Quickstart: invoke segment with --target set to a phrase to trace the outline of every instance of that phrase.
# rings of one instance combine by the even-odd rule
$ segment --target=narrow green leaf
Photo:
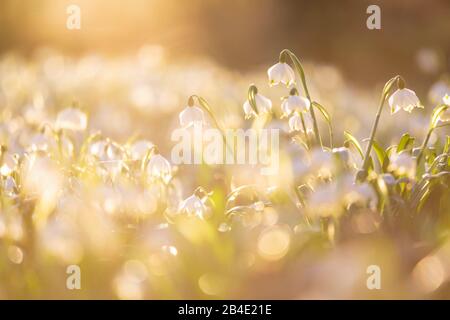
[[[361,158],[364,158],[364,154],[361,146],[356,138],[348,132],[346,131],[344,131],[344,135],[348,142],[352,143],[354,146],[358,151],[361,156]]]
[[[414,142],[415,139],[408,134],[410,133],[406,133],[404,134],[403,134],[398,144],[397,149],[397,153],[399,153],[404,150],[406,150],[413,146]]]

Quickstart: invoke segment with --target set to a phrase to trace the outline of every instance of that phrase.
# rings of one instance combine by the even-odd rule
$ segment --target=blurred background
[[[210,0],[135,0],[126,3],[118,0],[75,1],[53,0],[32,1],[18,0],[3,0],[0,4],[0,52],[16,50],[28,55],[37,47],[52,46],[64,54],[77,55],[93,51],[109,55],[116,55],[134,53],[144,44],[155,44],[163,46],[170,59],[209,59],[231,69],[243,71],[270,64],[282,48],[289,47],[302,59],[317,63],[334,64],[352,83],[372,85],[390,78],[396,72],[417,83],[434,81],[437,75],[449,70],[450,38],[450,1],[444,0],[423,1],[419,0],[319,1],[232,0],[228,1]],[[81,9],[81,30],[73,31],[66,29],[66,7],[70,4],[78,4]],[[381,6],[382,30],[368,30],[366,26],[367,8],[371,3]],[[424,62],[417,67],[417,60]]]

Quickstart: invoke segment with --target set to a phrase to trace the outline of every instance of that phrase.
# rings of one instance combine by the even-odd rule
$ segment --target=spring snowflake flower
[[[182,201],[179,206],[179,213],[185,214],[188,216],[197,217],[199,218],[204,219],[205,215],[206,214],[208,209],[204,203],[198,196],[194,194]]]
[[[284,99],[281,105],[282,110],[283,112],[283,116],[287,116],[291,115],[291,113],[295,111],[302,112],[306,112],[309,110],[310,106],[310,101],[306,98],[298,95],[298,93],[296,89],[292,89],[294,90],[291,90],[290,95]]]
[[[159,154],[154,154],[156,155],[152,156],[148,164],[147,169],[147,173],[153,178],[162,179],[166,184],[171,180],[172,176],[172,168],[168,160],[167,160],[162,156]]]
[[[17,165],[17,157],[10,153],[8,152],[1,156],[0,169],[0,174],[4,176],[8,176],[16,169]]]
[[[272,104],[271,100],[262,95],[256,92],[255,96],[255,100],[257,109],[259,114],[262,113],[270,113],[272,109]],[[245,118],[248,119],[254,116],[256,116],[256,112],[253,109],[249,101],[248,100],[243,104],[243,109],[245,114]]]
[[[274,65],[268,69],[268,73],[269,81],[271,86],[281,83],[286,84],[284,85],[289,86],[294,83],[295,83],[295,75],[294,71],[287,63],[283,62],[279,62]]]
[[[448,106],[439,116],[439,121],[444,122],[450,122],[450,97],[447,95],[445,95],[442,100],[445,105]]]
[[[87,115],[78,109],[74,108],[66,108],[58,113],[55,125],[57,129],[64,129],[76,131],[82,131],[86,129],[87,125]]]
[[[196,125],[206,125],[206,121],[205,116],[203,110],[199,107],[193,105],[191,106],[188,105],[179,115],[179,119],[181,127],[190,127]]]
[[[391,95],[388,101],[391,108],[391,114],[395,113],[402,109],[410,113],[414,108],[423,108],[415,92],[409,89],[405,88],[399,88]]]

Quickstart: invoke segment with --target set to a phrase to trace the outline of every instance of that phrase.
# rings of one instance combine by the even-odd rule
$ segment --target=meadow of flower
[[[283,50],[272,64],[247,73],[232,72],[209,62],[176,63],[167,60],[161,47],[147,45],[131,56],[113,59],[91,54],[75,60],[46,48],[27,58],[13,52],[0,57],[0,298],[123,299],[205,299],[450,298],[450,133],[450,84],[444,75],[438,83],[430,83],[428,96],[416,95],[415,85],[393,71],[393,77],[371,91],[349,85],[334,66],[305,63],[290,50]],[[278,170],[276,175],[262,175],[257,164],[173,164],[171,132],[178,127],[188,128],[197,123],[219,129],[280,129]],[[68,267],[76,265],[81,273],[81,289],[67,287]],[[382,274],[380,288],[369,288],[370,266],[377,266]]]

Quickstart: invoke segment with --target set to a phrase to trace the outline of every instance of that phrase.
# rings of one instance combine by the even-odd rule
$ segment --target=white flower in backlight
[[[272,108],[272,104],[271,100],[262,95],[256,92],[255,97],[255,101],[258,112],[258,114],[263,113],[270,113],[270,112]],[[256,114],[251,105],[249,101],[248,100],[244,103],[243,107],[245,115],[245,118],[248,119],[252,117],[252,116],[256,116]]]
[[[294,83],[295,83],[295,75],[294,71],[287,63],[283,62],[279,62],[274,65],[268,69],[268,73],[269,81],[271,86],[281,83],[286,84],[284,85],[289,86]]]
[[[152,156],[147,166],[147,173],[153,178],[161,179],[166,183],[167,183],[171,180],[172,176],[172,170],[171,165],[168,160],[167,160],[162,156],[159,154],[154,154],[156,155]]]
[[[187,106],[179,115],[179,119],[181,127],[190,127],[196,125],[206,125],[206,122],[203,110],[200,108],[196,106]]]
[[[203,219],[208,209],[204,203],[198,196],[194,194],[182,201],[179,206],[179,210],[178,211],[183,214],[185,214],[189,216],[194,216]]]
[[[302,124],[301,115],[300,117],[299,113],[295,112],[289,119],[289,128],[290,132],[302,131],[303,127]]]
[[[292,112],[296,111],[301,112],[305,112],[309,110],[310,106],[310,102],[307,98],[293,94],[292,94],[285,98],[282,103],[281,106],[283,112],[283,116],[289,116]]]
[[[81,131],[86,129],[87,125],[87,115],[78,109],[74,108],[68,108],[59,112],[56,119],[56,129],[64,129],[76,131]]]
[[[388,101],[391,108],[391,114],[395,113],[402,109],[410,113],[414,108],[423,108],[415,92],[409,89],[405,88],[401,88],[396,90],[390,97]]]
[[[140,140],[133,143],[133,144],[130,148],[130,152],[132,160],[142,160],[146,155],[149,150],[153,147],[154,147],[154,144],[149,141],[145,140]]]
[[[388,169],[396,172],[397,174],[402,175],[406,175],[412,177],[415,175],[416,169],[416,162],[414,158],[409,154],[405,152],[403,152],[399,154],[397,153],[393,153],[390,157],[390,163]]]

